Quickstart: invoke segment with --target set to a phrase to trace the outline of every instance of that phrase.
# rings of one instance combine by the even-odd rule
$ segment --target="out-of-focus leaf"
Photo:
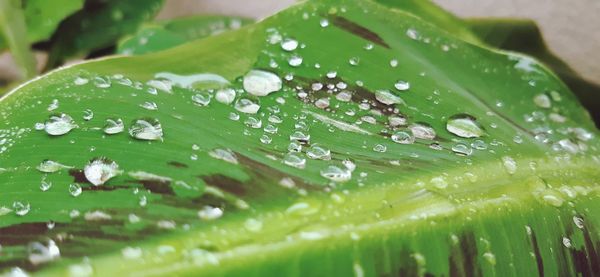
[[[122,54],[141,54],[163,50],[194,40],[221,33],[225,31],[237,29],[244,25],[252,22],[252,20],[240,17],[222,16],[198,16],[159,21],[146,24],[140,28],[137,33],[122,40],[118,46],[117,53]]]
[[[122,36],[135,32],[142,23],[152,18],[159,10],[163,4],[163,0],[130,0],[126,1],[116,0],[94,0],[87,2],[83,9],[62,22],[51,41],[51,49],[47,68],[52,68],[60,64],[66,59],[77,56],[86,55],[90,52],[113,46]]]
[[[569,65],[554,54],[549,50],[537,25],[532,20],[472,18],[474,19],[465,19],[472,31],[476,34],[488,45],[499,48],[528,54],[540,60],[552,69],[569,87],[577,96],[581,102],[591,114],[597,126],[600,126],[600,85],[586,80],[580,77]]]
[[[22,78],[28,79],[36,74],[35,61],[34,57],[31,51],[30,46],[25,35],[26,31],[25,18],[21,9],[20,2],[19,0],[0,0],[0,33],[4,38],[9,49],[10,49],[15,62],[19,68]]]

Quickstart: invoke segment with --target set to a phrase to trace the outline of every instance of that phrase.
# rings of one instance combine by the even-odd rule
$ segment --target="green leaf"
[[[58,29],[51,43],[51,50],[47,68],[52,68],[62,63],[65,59],[80,55],[85,55],[91,52],[112,46],[119,39],[123,36],[135,32],[142,23],[152,18],[159,10],[164,0],[136,0],[126,1],[114,0],[102,1],[96,0],[87,3],[84,9],[71,16],[64,21]]]
[[[58,0],[54,1],[40,0],[28,0],[22,2],[22,8],[27,28],[26,30],[28,42],[34,43],[46,40],[53,34],[61,21],[70,15],[79,10],[83,7],[84,0]],[[5,43],[0,37],[0,50],[6,47]]]
[[[56,70],[10,92],[0,101],[5,149],[0,147],[0,214],[1,268],[19,267],[43,275],[94,273],[98,275],[189,275],[275,276],[487,275],[510,276],[591,274],[598,271],[599,214],[599,138],[593,123],[567,87],[544,66],[528,56],[477,46],[410,13],[365,0],[331,1],[306,1],[251,26],[147,55],[106,58]],[[47,255],[28,255],[27,245],[35,241],[45,244]],[[60,260],[55,254],[53,242],[60,250]],[[125,130],[118,132],[121,120]]]
[[[36,75],[35,61],[26,37],[22,36],[26,29],[25,21],[23,13],[20,7],[20,1],[16,0],[0,0],[0,33],[4,38],[9,48],[23,78],[26,79]]]
[[[525,53],[538,59],[551,68],[569,87],[577,96],[584,107],[588,108],[598,127],[600,123],[600,100],[597,96],[600,91],[600,85],[594,83],[583,79],[566,63],[550,51],[545,43],[541,33],[539,29],[535,23],[529,20],[501,19],[486,19],[477,18],[465,20],[472,27],[470,27],[486,44],[503,49]]]
[[[117,53],[122,54],[141,54],[163,50],[177,46],[190,41],[221,33],[225,31],[236,29],[253,21],[249,19],[239,17],[221,16],[207,16],[203,15],[169,20],[164,20],[146,24],[140,28],[137,33],[120,41],[118,46]]]

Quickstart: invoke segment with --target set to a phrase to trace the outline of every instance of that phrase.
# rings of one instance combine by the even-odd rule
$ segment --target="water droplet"
[[[420,36],[417,30],[410,28],[408,30],[407,28],[406,34],[408,37],[414,40],[420,39],[419,38]]]
[[[542,200],[546,203],[552,206],[556,207],[560,207],[563,205],[564,201],[564,200],[559,194],[549,190],[545,192],[546,193],[542,196]]]
[[[160,90],[168,93],[172,93],[172,83],[168,80],[161,80],[155,79],[147,82],[146,84],[156,90]]]
[[[398,66],[398,60],[394,59],[393,59],[391,60],[390,61],[390,66],[394,68]]]
[[[249,218],[244,222],[244,226],[246,230],[256,233],[261,231],[263,227],[263,223],[257,219]]]
[[[221,208],[217,207],[208,206],[204,206],[199,212],[198,210],[198,217],[203,220],[214,220],[219,218],[223,215],[223,211]]]
[[[60,256],[60,250],[56,244],[53,240],[49,240],[47,246],[39,242],[31,242],[28,246],[28,258],[30,262],[34,265],[38,265],[40,264],[49,262],[59,258]]]
[[[349,64],[353,66],[355,66],[359,65],[360,61],[361,60],[357,57],[353,57],[349,59]]]
[[[218,148],[212,150],[208,153],[211,157],[225,161],[232,164],[238,164],[238,161],[236,156],[231,150],[227,149],[224,149]]]
[[[138,247],[126,247],[121,250],[121,251],[123,258],[128,259],[138,259],[142,257],[143,253],[142,249]]]
[[[444,189],[448,187],[448,184],[444,177],[440,177],[442,176],[438,177],[435,177],[431,179],[431,184],[435,187],[439,189]]]
[[[306,159],[303,158],[293,153],[289,153],[285,155],[282,161],[286,165],[301,169],[304,169],[306,164]]]
[[[410,144],[414,143],[415,139],[413,135],[408,131],[396,131],[398,132],[394,132],[391,137],[392,141],[402,144]]]
[[[278,127],[275,126],[271,124],[268,124],[263,130],[267,133],[272,134],[276,134],[278,131]]]
[[[55,161],[49,160],[48,159],[43,161],[37,166],[38,170],[45,173],[53,173],[63,169],[70,169],[74,167],[70,166],[67,166],[62,164]]]
[[[14,201],[12,206],[14,211],[16,215],[20,216],[24,216],[29,213],[30,209],[31,208],[29,203],[27,202]]]
[[[563,245],[567,248],[571,248],[572,246],[571,240],[569,238],[565,237],[563,237],[562,240]]]
[[[388,90],[378,90],[375,92],[375,96],[378,101],[386,105],[400,104],[404,104],[404,101],[399,97],[395,95]]]
[[[436,137],[436,133],[434,129],[432,127],[425,123],[417,123],[409,125],[409,128],[414,136],[419,139],[432,140]]]
[[[94,85],[98,88],[107,88],[111,87],[111,82],[109,78],[107,77],[99,77],[99,76],[94,78]]]
[[[208,106],[212,98],[212,95],[207,92],[200,92],[195,94],[191,96],[191,98],[194,103],[195,104],[201,106]]]
[[[272,142],[272,138],[265,134],[260,137],[260,139],[261,143],[266,144],[270,144]]]
[[[483,255],[483,257],[486,261],[492,265],[495,265],[496,263],[496,258],[494,254],[490,252],[485,252]]]
[[[231,104],[234,100],[236,96],[236,93],[234,89],[229,88],[225,88],[225,89],[218,89],[215,95],[215,99],[219,102],[225,104]]]
[[[331,165],[330,165],[320,171],[321,176],[334,182],[341,182],[339,183],[346,182],[350,180],[351,180],[352,175],[351,171],[346,168],[341,168],[337,166]]]
[[[86,78],[84,78],[79,76],[74,80],[74,84],[79,86],[87,84],[90,81]]]
[[[389,116],[388,119],[389,125],[393,127],[404,126],[407,124],[407,120],[405,117],[401,116]]]
[[[330,160],[331,158],[331,152],[329,149],[318,144],[314,144],[309,148],[307,149],[306,153],[307,157],[313,159]]]
[[[117,163],[109,160],[105,158],[96,158],[89,162],[84,168],[84,174],[87,180],[95,186],[102,185],[110,179],[120,174],[121,172]]]
[[[515,160],[511,157],[507,156],[503,156],[502,159],[503,165],[506,171],[511,175],[515,174],[517,170],[517,164]]]
[[[252,70],[244,76],[243,82],[243,86],[246,91],[251,94],[257,96],[265,96],[271,93],[281,90],[282,86],[282,80],[278,76],[273,73],[265,71],[259,70]]]
[[[462,143],[458,143],[454,145],[451,148],[453,152],[459,155],[467,156],[472,154],[472,149],[468,146]]]
[[[387,147],[384,145],[380,144],[376,144],[373,148],[373,151],[382,153],[387,151]]]
[[[74,197],[78,197],[82,192],[82,188],[79,184],[73,183],[74,184],[70,184],[68,189],[70,194]]]
[[[288,64],[293,67],[297,67],[301,65],[303,61],[303,58],[301,56],[297,55],[292,55],[288,60]]]
[[[302,148],[302,145],[300,143],[293,141],[288,145],[288,151],[293,152],[301,152]]]
[[[394,85],[395,88],[400,91],[405,91],[410,89],[410,83],[405,81],[399,80]]]
[[[446,129],[451,133],[460,137],[467,138],[475,138],[483,136],[485,133],[482,128],[477,122],[475,118],[469,115],[463,114],[456,115],[452,116],[447,120]]]
[[[103,128],[103,132],[106,134],[110,135],[117,134],[123,132],[124,128],[124,124],[122,120],[120,118],[114,119],[109,119],[111,118],[107,119],[105,124]]]
[[[284,39],[281,43],[281,48],[286,51],[291,51],[296,50],[296,49],[298,46],[298,41],[295,40],[290,38],[286,38],[288,39]]]
[[[326,78],[332,79],[337,77],[337,72],[335,71],[329,71],[330,72],[327,72],[326,76],[328,77]]]
[[[40,190],[43,191],[47,191],[52,187],[52,183],[48,181],[43,179],[40,184]]]
[[[326,109],[330,104],[329,98],[321,98],[316,101],[315,102],[315,106],[321,109]]]
[[[290,136],[290,140],[292,141],[296,141],[304,143],[308,143],[310,140],[310,134],[297,130],[299,131],[294,131]]]
[[[59,106],[59,101],[57,99],[53,99],[51,103],[49,105],[47,109],[48,111],[52,111],[57,109]]]
[[[534,103],[539,107],[544,108],[550,108],[552,104],[549,96],[543,93],[539,94],[537,94],[533,99]]]
[[[147,119],[141,119],[135,120],[129,129],[129,133],[131,137],[141,140],[162,140],[163,134],[162,127],[160,123],[157,119],[145,118]]]
[[[252,128],[257,129],[262,127],[262,120],[259,119],[254,117],[248,117],[244,122],[245,125]]]
[[[577,216],[573,216],[573,221],[577,228],[582,229],[584,228],[584,222],[582,218]]]
[[[62,113],[64,114],[50,116],[49,120],[45,124],[45,130],[47,134],[54,136],[58,136],[63,135],[69,132],[73,129],[78,127],[73,121],[73,119],[69,115]]]
[[[321,19],[319,23],[321,27],[325,28],[325,27],[329,26],[329,21],[326,19]]]
[[[235,102],[235,109],[239,111],[240,112],[248,114],[256,114],[260,108],[260,105],[259,105],[251,100],[246,98],[242,98]]]
[[[89,121],[93,119],[94,115],[93,111],[89,109],[85,109],[83,113],[84,113],[83,118],[85,121]]]

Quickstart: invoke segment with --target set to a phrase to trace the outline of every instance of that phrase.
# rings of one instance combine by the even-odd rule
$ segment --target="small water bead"
[[[403,104],[404,104],[404,101],[399,97],[395,95],[388,90],[378,90],[376,91],[375,92],[375,96],[378,101],[386,105]]]
[[[230,88],[225,88],[223,89],[219,89],[215,94],[215,99],[219,102],[225,104],[231,104],[235,100],[236,94],[235,90]]]
[[[439,177],[435,177],[430,180],[432,181],[430,181],[433,186],[439,189],[444,189],[448,187],[448,184],[445,178],[441,176]]]
[[[209,206],[207,205],[202,208],[202,209],[198,211],[198,217],[203,220],[214,220],[219,218],[223,216],[223,212],[222,208]]]
[[[403,126],[407,125],[407,121],[406,117],[402,116],[397,116],[393,115],[388,117],[388,122],[391,127],[394,127]]]
[[[58,259],[60,256],[60,250],[56,244],[53,240],[49,240],[47,246],[39,242],[33,242],[29,243],[28,248],[28,259],[31,264],[36,265],[49,262]]]
[[[293,152],[301,152],[302,148],[302,144],[298,143],[299,142],[292,141],[288,146],[288,151]]]
[[[361,60],[357,57],[353,57],[349,59],[349,64],[353,66],[355,66],[359,65],[360,61]]]
[[[260,108],[260,105],[259,105],[251,100],[246,98],[242,98],[238,100],[237,100],[234,106],[234,108],[240,112],[248,114],[256,114]]]
[[[238,161],[236,156],[231,150],[227,149],[226,149],[219,148],[211,150],[208,154],[210,154],[208,155],[216,159],[222,160],[232,164],[238,164]]]
[[[301,169],[304,169],[306,165],[306,159],[299,156],[293,153],[289,153],[284,156],[284,157],[282,161],[284,164],[293,167]]]
[[[330,79],[333,79],[337,77],[337,72],[335,71],[329,71],[328,73],[327,71],[326,77]]]
[[[543,93],[542,93],[535,96],[534,96],[533,100],[536,105],[541,108],[550,108],[552,105],[550,97],[547,94]]]
[[[328,108],[330,104],[330,102],[329,98],[321,98],[317,100],[316,99],[315,103],[314,103],[317,108],[324,109]]]
[[[486,261],[492,265],[495,265],[496,263],[496,258],[494,254],[490,252],[485,252],[483,255],[483,257]]]
[[[394,68],[398,66],[398,60],[394,59],[391,59],[389,65],[390,63],[390,66]]]
[[[294,131],[289,137],[291,141],[296,141],[306,143],[310,141],[310,134],[297,130],[299,131]]]
[[[47,159],[43,161],[35,168],[41,172],[48,173],[52,173],[65,169],[71,169],[74,167],[64,165],[58,162]]]
[[[290,38],[285,38],[281,43],[281,48],[286,51],[292,51],[296,50],[299,44],[298,41]]]
[[[117,134],[123,132],[124,128],[124,124],[121,118],[114,119],[108,118],[110,119],[107,119],[105,124],[103,128],[103,132],[106,134],[110,135]]]
[[[577,228],[582,229],[584,228],[584,220],[582,218],[577,216],[573,216],[573,221]]]
[[[387,146],[386,146],[382,144],[375,144],[377,145],[373,146],[373,151],[381,153],[383,153],[387,151]]]
[[[468,156],[472,154],[472,149],[468,146],[466,144],[460,143],[453,145],[452,148],[451,148],[453,152],[459,155]]]
[[[257,96],[265,96],[271,93],[281,90],[282,86],[282,81],[278,76],[273,73],[265,71],[259,70],[251,70],[244,76],[243,81],[243,86],[246,91],[250,94]]]
[[[88,163],[84,168],[84,174],[86,178],[89,182],[95,186],[103,185],[105,183],[110,179],[120,174],[121,172],[117,163],[113,161],[109,160],[105,158],[95,158]]]
[[[394,86],[395,88],[400,91],[405,91],[410,89],[410,83],[406,81],[400,80],[394,84]]]
[[[52,187],[52,183],[46,180],[42,180],[40,184],[40,190],[43,191],[47,191]]]
[[[262,127],[262,120],[259,119],[254,117],[248,117],[244,122],[245,125],[252,128],[257,129]]]
[[[154,93],[151,94],[156,94],[157,90],[160,90],[168,93],[172,93],[172,85],[171,81],[167,80],[159,79],[154,79],[149,81],[146,84],[152,88],[154,92]]]
[[[93,81],[95,86],[98,88],[108,88],[112,86],[110,79],[107,77],[103,77],[97,76],[99,77],[95,77]]]
[[[64,114],[50,116],[49,120],[46,121],[44,129],[48,135],[57,136],[63,135],[78,127],[74,122],[72,118],[68,115],[63,113]]]
[[[293,67],[297,67],[301,65],[303,61],[303,58],[301,56],[294,54],[288,60],[288,64]]]
[[[329,21],[326,19],[321,19],[319,23],[321,27],[323,27],[324,28],[329,26]]]
[[[93,119],[94,115],[93,111],[89,109],[85,109],[83,113],[84,113],[83,118],[85,121],[89,121]]]
[[[270,144],[272,142],[272,138],[265,134],[263,134],[260,138],[261,143],[266,144]]]
[[[212,97],[212,96],[210,93],[206,92],[200,92],[195,94],[191,96],[191,98],[194,104],[201,106],[206,106],[210,104]]]
[[[483,136],[485,133],[481,126],[474,117],[466,114],[458,114],[450,117],[447,122],[446,129],[451,133],[460,137],[465,138],[475,138]]]
[[[129,133],[131,137],[141,140],[162,140],[163,134],[162,127],[160,123],[157,119],[148,118],[144,119],[139,119],[135,120],[129,128]]]
[[[365,50],[369,51],[373,49],[374,47],[375,46],[371,43],[367,43],[364,47]]]
[[[342,91],[336,95],[336,99],[343,102],[347,102],[351,101],[352,97],[352,94],[350,92],[346,91]]]
[[[392,141],[393,141],[400,144],[413,144],[415,140],[415,138],[410,131],[395,131],[391,136]]]
[[[566,117],[561,115],[557,113],[550,113],[549,115],[549,119],[557,123],[562,123],[566,122]]]
[[[271,124],[268,124],[263,130],[267,133],[272,134],[276,134],[278,131],[278,127],[275,126]]]
[[[311,86],[311,89],[314,91],[318,91],[322,89],[323,88],[323,84],[319,82],[315,82],[317,83],[313,83]]]
[[[337,166],[331,165],[330,165],[320,171],[321,176],[334,182],[337,182],[342,183],[351,180],[352,174],[352,172],[346,168],[341,168]]]
[[[572,131],[579,140],[583,141],[587,141],[591,140],[594,136],[593,133],[590,132],[582,128],[576,127],[578,128],[573,128]]]
[[[29,212],[31,208],[30,204],[27,202],[14,201],[12,207],[16,215],[20,216],[24,216],[29,213]]]
[[[330,160],[331,158],[331,152],[329,149],[318,144],[314,144],[309,148],[307,149],[306,153],[307,157],[313,159]]]
[[[578,145],[571,140],[569,139],[563,139],[559,141],[558,142],[558,146],[559,144],[560,148],[569,153],[574,154],[578,153],[579,151],[580,150]]]
[[[443,148],[439,143],[431,143],[429,146],[430,150],[431,149],[439,151],[444,149]]]
[[[412,28],[408,28],[410,29],[407,29],[406,34],[408,37],[414,40],[415,40],[419,39],[420,35],[419,35],[418,31]]]
[[[272,123],[277,124],[282,123],[283,121],[279,116],[275,115],[271,115],[268,117],[268,121]]]
[[[48,111],[52,111],[57,109],[59,106],[59,101],[57,99],[53,99],[51,103],[49,105],[47,109]]]
[[[487,143],[482,140],[476,140],[471,143],[471,147],[477,150],[486,150],[488,147]]]
[[[74,197],[78,197],[82,192],[82,188],[79,184],[75,183],[71,184],[70,184],[68,189],[70,194]]]
[[[254,233],[259,232],[262,230],[263,226],[263,222],[256,219],[250,218],[244,222],[244,228],[249,231]]]
[[[87,84],[89,81],[89,79],[78,76],[78,77],[75,78],[74,83],[74,84],[79,86]]]
[[[432,140],[436,137],[436,133],[434,129],[429,125],[425,123],[414,123],[416,124],[412,124],[408,127],[412,133],[415,137],[416,138],[428,140]]]
[[[508,174],[512,175],[516,173],[517,169],[517,164],[515,160],[511,157],[509,156],[506,156],[502,157],[502,162],[505,169]]]

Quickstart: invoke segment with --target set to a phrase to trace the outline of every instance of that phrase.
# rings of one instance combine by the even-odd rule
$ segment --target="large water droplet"
[[[310,134],[307,133],[299,130],[298,131],[294,131],[290,136],[290,140],[292,141],[296,141],[304,143],[308,143],[310,140]]]
[[[42,161],[37,167],[38,170],[42,172],[49,173],[53,173],[63,169],[70,169],[74,168],[71,166],[67,166],[55,161],[50,160],[46,160]]]
[[[56,244],[53,240],[49,240],[47,246],[39,242],[31,242],[28,246],[28,258],[30,262],[34,265],[38,265],[40,264],[49,262],[59,258],[60,256],[60,250]]]
[[[417,123],[409,125],[409,128],[415,137],[421,139],[432,140],[436,137],[436,133],[434,129],[429,125],[424,123]]]
[[[394,132],[391,137],[392,141],[402,144],[410,144],[414,143],[415,139],[411,132],[409,131],[396,131],[398,132]]]
[[[406,81],[398,80],[394,85],[395,88],[400,91],[405,91],[409,89],[410,89],[410,83]]]
[[[298,46],[298,41],[288,38],[289,39],[284,39],[281,43],[281,48],[286,51],[291,51],[295,50]]]
[[[157,119],[145,118],[147,119],[141,119],[135,120],[129,129],[129,133],[131,137],[142,140],[162,140],[163,134],[162,127],[160,123]]]
[[[70,116],[66,114],[62,114],[58,115],[52,115],[46,123],[44,128],[47,134],[55,136],[63,135],[69,132],[73,129],[78,127]]]
[[[265,96],[273,92],[281,90],[282,86],[282,81],[278,76],[273,73],[265,71],[259,70],[252,70],[244,76],[243,82],[243,86],[245,90],[249,93],[253,95],[260,96]]]
[[[236,96],[236,93],[234,89],[228,88],[226,88],[217,90],[215,95],[215,99],[219,102],[225,104],[231,104],[234,100]]]
[[[289,65],[293,67],[297,67],[301,65],[303,61],[303,58],[301,56],[297,55],[293,55],[289,58],[288,63]]]
[[[306,159],[303,158],[293,153],[289,153],[285,155],[282,161],[286,165],[301,169],[305,168],[306,163]]]
[[[212,96],[210,93],[206,92],[200,92],[195,94],[191,96],[191,98],[194,103],[195,104],[201,106],[206,106],[210,103]]]
[[[471,148],[465,144],[461,143],[458,143],[454,145],[451,148],[453,152],[459,155],[467,156],[471,155],[473,151],[472,148]]]
[[[14,201],[12,206],[14,211],[16,215],[20,216],[24,216],[29,213],[30,209],[31,208],[29,203],[27,202]]]
[[[84,168],[84,174],[87,180],[95,186],[103,185],[105,182],[121,173],[118,164],[105,158],[96,158],[89,162]]]
[[[481,126],[477,122],[475,118],[469,115],[463,114],[458,114],[460,115],[455,115],[449,118],[446,125],[446,129],[451,133],[464,138],[475,138],[483,136],[485,133]]]
[[[546,94],[544,93],[542,93],[535,96],[534,96],[533,100],[535,104],[539,107],[544,108],[550,108],[552,104],[551,101],[550,97]]]
[[[217,207],[208,206],[204,206],[201,210],[198,211],[198,217],[203,220],[214,220],[219,218],[223,215],[223,211],[221,208]]]

